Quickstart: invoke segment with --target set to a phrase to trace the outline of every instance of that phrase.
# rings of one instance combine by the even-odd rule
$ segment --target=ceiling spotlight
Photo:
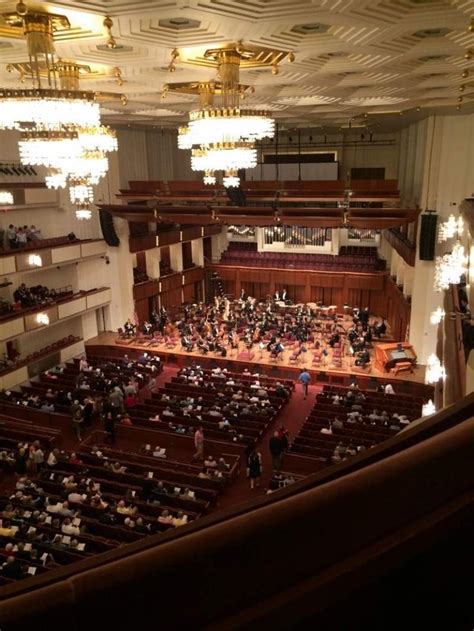
[[[422,109],[421,108],[419,105],[416,109],[417,113],[418,112]]]
[[[462,78],[467,78],[469,76],[469,72],[468,70],[464,70],[461,75]]]
[[[463,97],[461,96],[460,95],[457,99],[457,100],[460,104],[463,100]]]
[[[461,85],[458,87],[458,91],[463,92],[465,91],[465,85]]]
[[[272,64],[272,74],[274,75],[278,75],[279,73],[279,69],[277,63],[273,63],[275,64]]]
[[[464,54],[464,58],[467,60],[471,60],[472,58],[472,54],[473,54],[471,50],[469,50]]]
[[[468,28],[468,31],[472,33],[473,31],[474,33],[474,16],[472,19],[471,17],[471,21],[470,24]]]

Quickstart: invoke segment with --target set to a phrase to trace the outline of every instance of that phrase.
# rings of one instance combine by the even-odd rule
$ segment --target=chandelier
[[[436,408],[432,400],[430,399],[427,404],[423,404],[422,409],[422,415],[423,417],[431,415],[435,413],[436,412]]]
[[[432,312],[430,316],[430,320],[431,324],[436,325],[440,323],[443,319],[445,315],[445,311],[440,307],[439,307],[434,311]]]
[[[224,143],[192,150],[191,163],[191,167],[193,171],[197,171],[214,172],[219,170],[228,171],[237,170],[240,168],[252,168],[256,166],[257,162],[257,153],[250,143]]]
[[[100,110],[94,91],[79,91],[77,83],[80,67],[71,62],[63,62],[56,59],[54,40],[54,32],[59,29],[69,29],[70,23],[66,16],[28,9],[22,1],[16,5],[16,12],[2,14],[7,25],[21,30],[26,39],[29,60],[28,73],[23,79],[29,78],[33,87],[24,89],[0,89],[0,129],[9,129],[24,130],[32,127],[44,130],[60,130],[65,127],[76,126],[92,127],[100,124]],[[9,65],[8,70],[12,71],[13,67]]]
[[[445,380],[446,376],[446,372],[444,367],[441,363],[439,359],[435,354],[431,354],[428,358],[425,376],[425,383],[430,384],[436,383],[441,380]]]
[[[91,186],[98,183],[108,170],[107,153],[117,150],[116,134],[108,127],[101,125],[99,99],[121,98],[123,105],[126,101],[124,97],[116,94],[83,90],[79,88],[79,75],[92,72],[90,68],[72,61],[57,59],[54,44],[54,32],[60,29],[64,31],[70,28],[69,20],[64,16],[28,8],[22,1],[16,5],[16,12],[3,14],[3,19],[15,32],[16,38],[22,33],[26,38],[29,62],[7,66],[8,71],[19,70],[22,81],[30,80],[31,88],[16,90],[0,88],[0,129],[20,130],[22,136],[19,145],[21,163],[31,166],[43,166],[47,168],[46,184],[50,188],[63,188],[68,184],[86,186],[89,204],[93,199]],[[84,210],[78,193],[73,190],[70,194],[71,200],[78,199],[78,210]]]
[[[8,191],[4,191],[0,190],[0,205],[12,205],[14,202],[13,194],[12,193]]]
[[[438,242],[444,242],[456,236],[458,237],[462,235],[464,227],[464,223],[461,215],[457,218],[451,213],[447,221],[440,223],[438,235]]]
[[[439,292],[448,289],[450,284],[456,285],[460,283],[463,275],[466,271],[466,258],[464,252],[464,247],[458,242],[453,247],[452,252],[436,258],[435,267],[435,275],[434,282],[435,290]]]
[[[224,186],[238,186],[240,182],[236,172],[240,169],[254,168],[257,163],[255,141],[275,136],[275,122],[266,111],[240,107],[240,101],[254,91],[253,87],[240,84],[240,68],[271,67],[274,74],[278,72],[278,63],[286,57],[291,61],[295,60],[292,53],[249,46],[245,46],[240,42],[220,48],[204,50],[203,55],[187,62],[217,67],[217,79],[213,81],[168,84],[164,86],[162,95],[164,99],[169,91],[198,94],[200,99],[200,109],[190,112],[188,125],[178,129],[178,148],[192,150],[192,170],[205,172],[204,181],[208,184],[215,183],[215,171],[224,171]],[[175,67],[174,62],[181,54],[174,50],[170,70]]]

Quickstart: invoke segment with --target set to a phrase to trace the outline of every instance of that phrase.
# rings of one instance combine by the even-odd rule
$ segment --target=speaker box
[[[114,224],[112,215],[108,212],[100,209],[99,214],[100,225],[104,239],[108,245],[114,247],[118,247],[120,243],[120,240],[116,232]]]
[[[420,260],[433,261],[435,256],[435,248],[437,236],[437,226],[438,214],[423,214],[421,218],[421,227],[419,247],[419,256]]]

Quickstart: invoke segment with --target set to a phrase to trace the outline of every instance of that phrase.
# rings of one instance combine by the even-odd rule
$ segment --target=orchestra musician
[[[279,300],[280,302],[280,297],[279,292],[277,289],[274,294],[274,301],[278,302]]]
[[[367,349],[365,349],[358,354],[358,358],[356,359],[355,364],[356,366],[365,367],[369,362],[370,364],[370,355]]]
[[[376,324],[374,328],[375,335],[379,338],[386,333],[387,328],[384,317],[381,322]]]
[[[128,318],[124,325],[124,330],[126,334],[130,337],[134,336],[135,334],[136,329],[136,325],[129,319]]]
[[[183,335],[181,339],[181,343],[183,348],[185,348],[187,352],[191,352],[193,349],[194,345],[192,341],[187,335]]]
[[[143,325],[143,333],[148,336],[149,335],[150,335],[153,329],[153,325],[149,322],[146,319]]]
[[[287,293],[287,291],[285,287],[282,292],[281,300],[285,302],[286,302],[288,298]]]

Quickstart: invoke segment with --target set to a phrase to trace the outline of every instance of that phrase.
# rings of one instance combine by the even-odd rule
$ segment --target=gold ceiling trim
[[[274,67],[286,60],[290,62],[294,62],[294,56],[293,52],[253,45],[245,44],[241,42],[225,44],[211,49],[184,49],[177,51],[178,55],[175,55],[175,59],[186,64],[210,68],[218,68],[224,51],[230,53],[234,53],[239,57],[241,69],[251,69],[265,67]]]

